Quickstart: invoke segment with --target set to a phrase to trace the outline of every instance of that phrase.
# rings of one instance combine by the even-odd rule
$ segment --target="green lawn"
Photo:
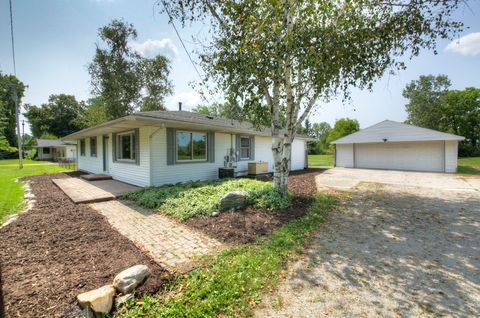
[[[308,165],[309,167],[322,166],[333,166],[334,162],[334,158],[332,153],[327,155],[308,155]]]
[[[480,174],[480,157],[471,157],[469,158],[459,158],[458,163],[458,168],[457,172],[459,173],[468,174]]]
[[[67,170],[67,169],[60,167],[56,164],[45,162],[26,160],[24,163],[24,168],[20,170],[16,165],[18,164],[18,160],[0,160],[0,225],[4,222],[6,216],[16,213],[23,207],[23,191],[22,184],[15,181],[16,178],[47,173],[54,173]]]

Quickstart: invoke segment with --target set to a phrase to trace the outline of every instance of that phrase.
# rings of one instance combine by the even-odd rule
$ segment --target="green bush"
[[[241,191],[246,193],[249,204],[255,207],[279,210],[287,208],[291,202],[291,195],[285,197],[279,192],[272,187],[271,183],[245,178],[234,179],[196,182],[145,188],[139,191],[127,193],[122,197],[126,199],[132,200],[145,207],[159,210],[159,211],[172,216],[180,220],[185,220],[193,216],[200,215],[209,215],[213,212],[218,210],[218,204],[220,200],[226,193],[234,191]]]
[[[32,160],[36,158],[37,154],[37,149],[35,148],[31,148],[33,149],[26,150],[25,153],[25,159],[27,159]]]

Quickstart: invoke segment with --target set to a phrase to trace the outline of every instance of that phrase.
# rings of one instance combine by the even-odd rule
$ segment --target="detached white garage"
[[[377,124],[331,142],[335,145],[335,166],[342,167],[420,171],[439,172],[456,172],[457,166],[458,144],[464,137],[392,121],[386,120]]]

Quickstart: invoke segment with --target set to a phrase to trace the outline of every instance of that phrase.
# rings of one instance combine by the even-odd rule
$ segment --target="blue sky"
[[[80,1],[68,0],[13,0],[17,76],[28,86],[23,103],[40,104],[46,102],[50,94],[62,93],[73,94],[80,100],[88,98],[90,94],[89,77],[86,68],[93,57],[98,28],[109,23],[113,18],[121,18],[135,25],[139,35],[137,41],[131,45],[146,55],[150,55],[158,52],[166,55],[172,59],[171,78],[175,87],[174,95],[167,98],[167,108],[176,109],[178,101],[182,101],[187,109],[202,101],[190,83],[199,79],[165,15],[159,14],[159,9],[152,0],[84,0]],[[388,75],[378,81],[371,92],[354,90],[351,103],[345,104],[338,100],[320,106],[312,116],[311,121],[326,121],[333,124],[337,118],[349,117],[358,119],[363,128],[385,119],[403,121],[407,117],[404,108],[406,100],[400,95],[406,84],[424,74],[447,74],[453,82],[453,88],[460,89],[470,86],[480,87],[480,3],[476,1],[469,1],[470,9],[465,8],[457,12],[457,16],[469,27],[462,35],[468,37],[460,40],[460,44],[441,41],[436,55],[430,52],[423,52],[419,57],[407,62],[407,69],[394,76]],[[9,29],[8,0],[0,0],[0,70],[4,73],[13,73]],[[209,27],[198,22],[195,26],[179,30],[189,51],[193,51],[196,47],[193,43],[192,37],[206,33]],[[447,50],[449,43],[451,48]]]

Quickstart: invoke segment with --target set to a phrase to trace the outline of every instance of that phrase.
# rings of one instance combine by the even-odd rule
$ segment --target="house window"
[[[135,151],[135,132],[131,131],[133,132],[129,132],[118,134],[117,137],[117,159],[120,160],[131,160],[131,161],[135,160],[136,156]]]
[[[45,154],[50,154],[50,148],[49,148],[43,147],[45,148],[41,148],[43,149],[42,153]]]
[[[240,137],[240,159],[250,159],[251,153],[251,141],[250,137]]]
[[[97,157],[97,139],[96,137],[92,137],[91,139],[90,137],[90,156],[95,157]]]
[[[81,139],[83,140],[80,140],[80,154],[81,156],[85,156],[85,139]]]
[[[177,161],[207,161],[207,134],[202,132],[198,132],[178,131],[176,135]]]

